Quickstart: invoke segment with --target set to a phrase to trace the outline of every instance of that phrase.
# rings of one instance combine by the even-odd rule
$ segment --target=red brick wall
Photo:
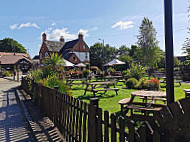
[[[89,52],[89,48],[87,44],[82,40],[79,40],[74,46],[73,48],[73,52]],[[85,49],[83,49],[83,45],[85,45]]]
[[[76,64],[80,63],[80,61],[78,57],[74,54],[73,54],[69,59],[70,62],[75,64],[76,62]],[[75,56],[75,61],[74,59]]]

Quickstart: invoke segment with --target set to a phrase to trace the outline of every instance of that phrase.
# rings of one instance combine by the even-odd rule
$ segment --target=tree
[[[59,72],[64,70],[63,69],[62,67],[64,64],[63,60],[61,60],[61,54],[59,57],[57,53],[54,54],[54,53],[50,56],[52,57],[46,57],[44,61],[43,62],[44,68],[44,72],[43,77],[45,78],[49,76],[50,75],[61,73]]]
[[[158,42],[156,38],[156,31],[154,27],[153,28],[153,23],[148,18],[144,18],[139,28],[139,35],[137,36],[138,40],[138,45],[139,49],[138,54],[138,59],[141,63],[142,65],[147,66],[147,70],[148,74],[149,72],[150,67],[151,69],[155,67],[162,56],[163,56],[161,50],[158,46]]]
[[[129,55],[134,58],[136,58],[136,55],[135,54],[139,49],[137,45],[131,45],[131,49],[129,51]]]
[[[103,64],[106,63],[111,60],[115,58],[117,54],[118,50],[114,47],[111,47],[108,43],[107,45],[103,47],[103,44],[99,43],[96,43],[90,47],[90,62],[91,66],[97,66],[102,69]]]
[[[131,48],[124,46],[126,45],[122,45],[118,50],[118,54],[121,55],[129,55],[130,49]]]
[[[187,59],[190,60],[190,38],[186,38],[186,39],[183,45],[182,50],[184,50],[183,54],[184,53],[187,53]],[[190,11],[190,7],[189,5],[188,12]],[[188,28],[189,32],[187,33],[190,33],[190,28]],[[190,62],[190,61],[186,61],[189,62]],[[188,16],[190,16],[189,14]]]
[[[9,38],[4,38],[6,39],[0,40],[0,52],[10,52],[23,53],[27,53],[27,50],[19,43],[13,39]]]
[[[119,60],[125,62],[126,64],[125,63],[125,68],[129,68],[133,60],[133,58],[128,55],[121,55],[119,58]]]

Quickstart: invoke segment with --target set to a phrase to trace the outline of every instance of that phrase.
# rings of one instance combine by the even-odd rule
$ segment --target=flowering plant
[[[149,90],[157,90],[161,89],[159,80],[158,80],[154,78],[153,79],[146,81],[144,85],[145,85],[145,89],[146,88]]]

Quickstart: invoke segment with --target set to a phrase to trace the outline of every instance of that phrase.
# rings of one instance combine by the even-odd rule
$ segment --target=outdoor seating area
[[[121,106],[121,110],[122,116],[125,116],[128,111],[130,110],[130,116],[133,117],[133,112],[137,110],[138,111],[145,115],[149,115],[150,114],[149,112],[153,113],[158,111],[162,109],[163,106],[166,106],[166,104],[160,103],[156,103],[157,100],[161,100],[165,102],[166,100],[166,94],[165,92],[155,91],[142,91],[144,90],[140,91],[131,92],[131,98],[127,98],[123,99],[118,102]],[[139,101],[134,101],[135,97],[140,97]]]

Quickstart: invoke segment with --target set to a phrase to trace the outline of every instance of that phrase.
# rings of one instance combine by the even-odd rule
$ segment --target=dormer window
[[[83,49],[85,49],[85,45],[83,45]]]

